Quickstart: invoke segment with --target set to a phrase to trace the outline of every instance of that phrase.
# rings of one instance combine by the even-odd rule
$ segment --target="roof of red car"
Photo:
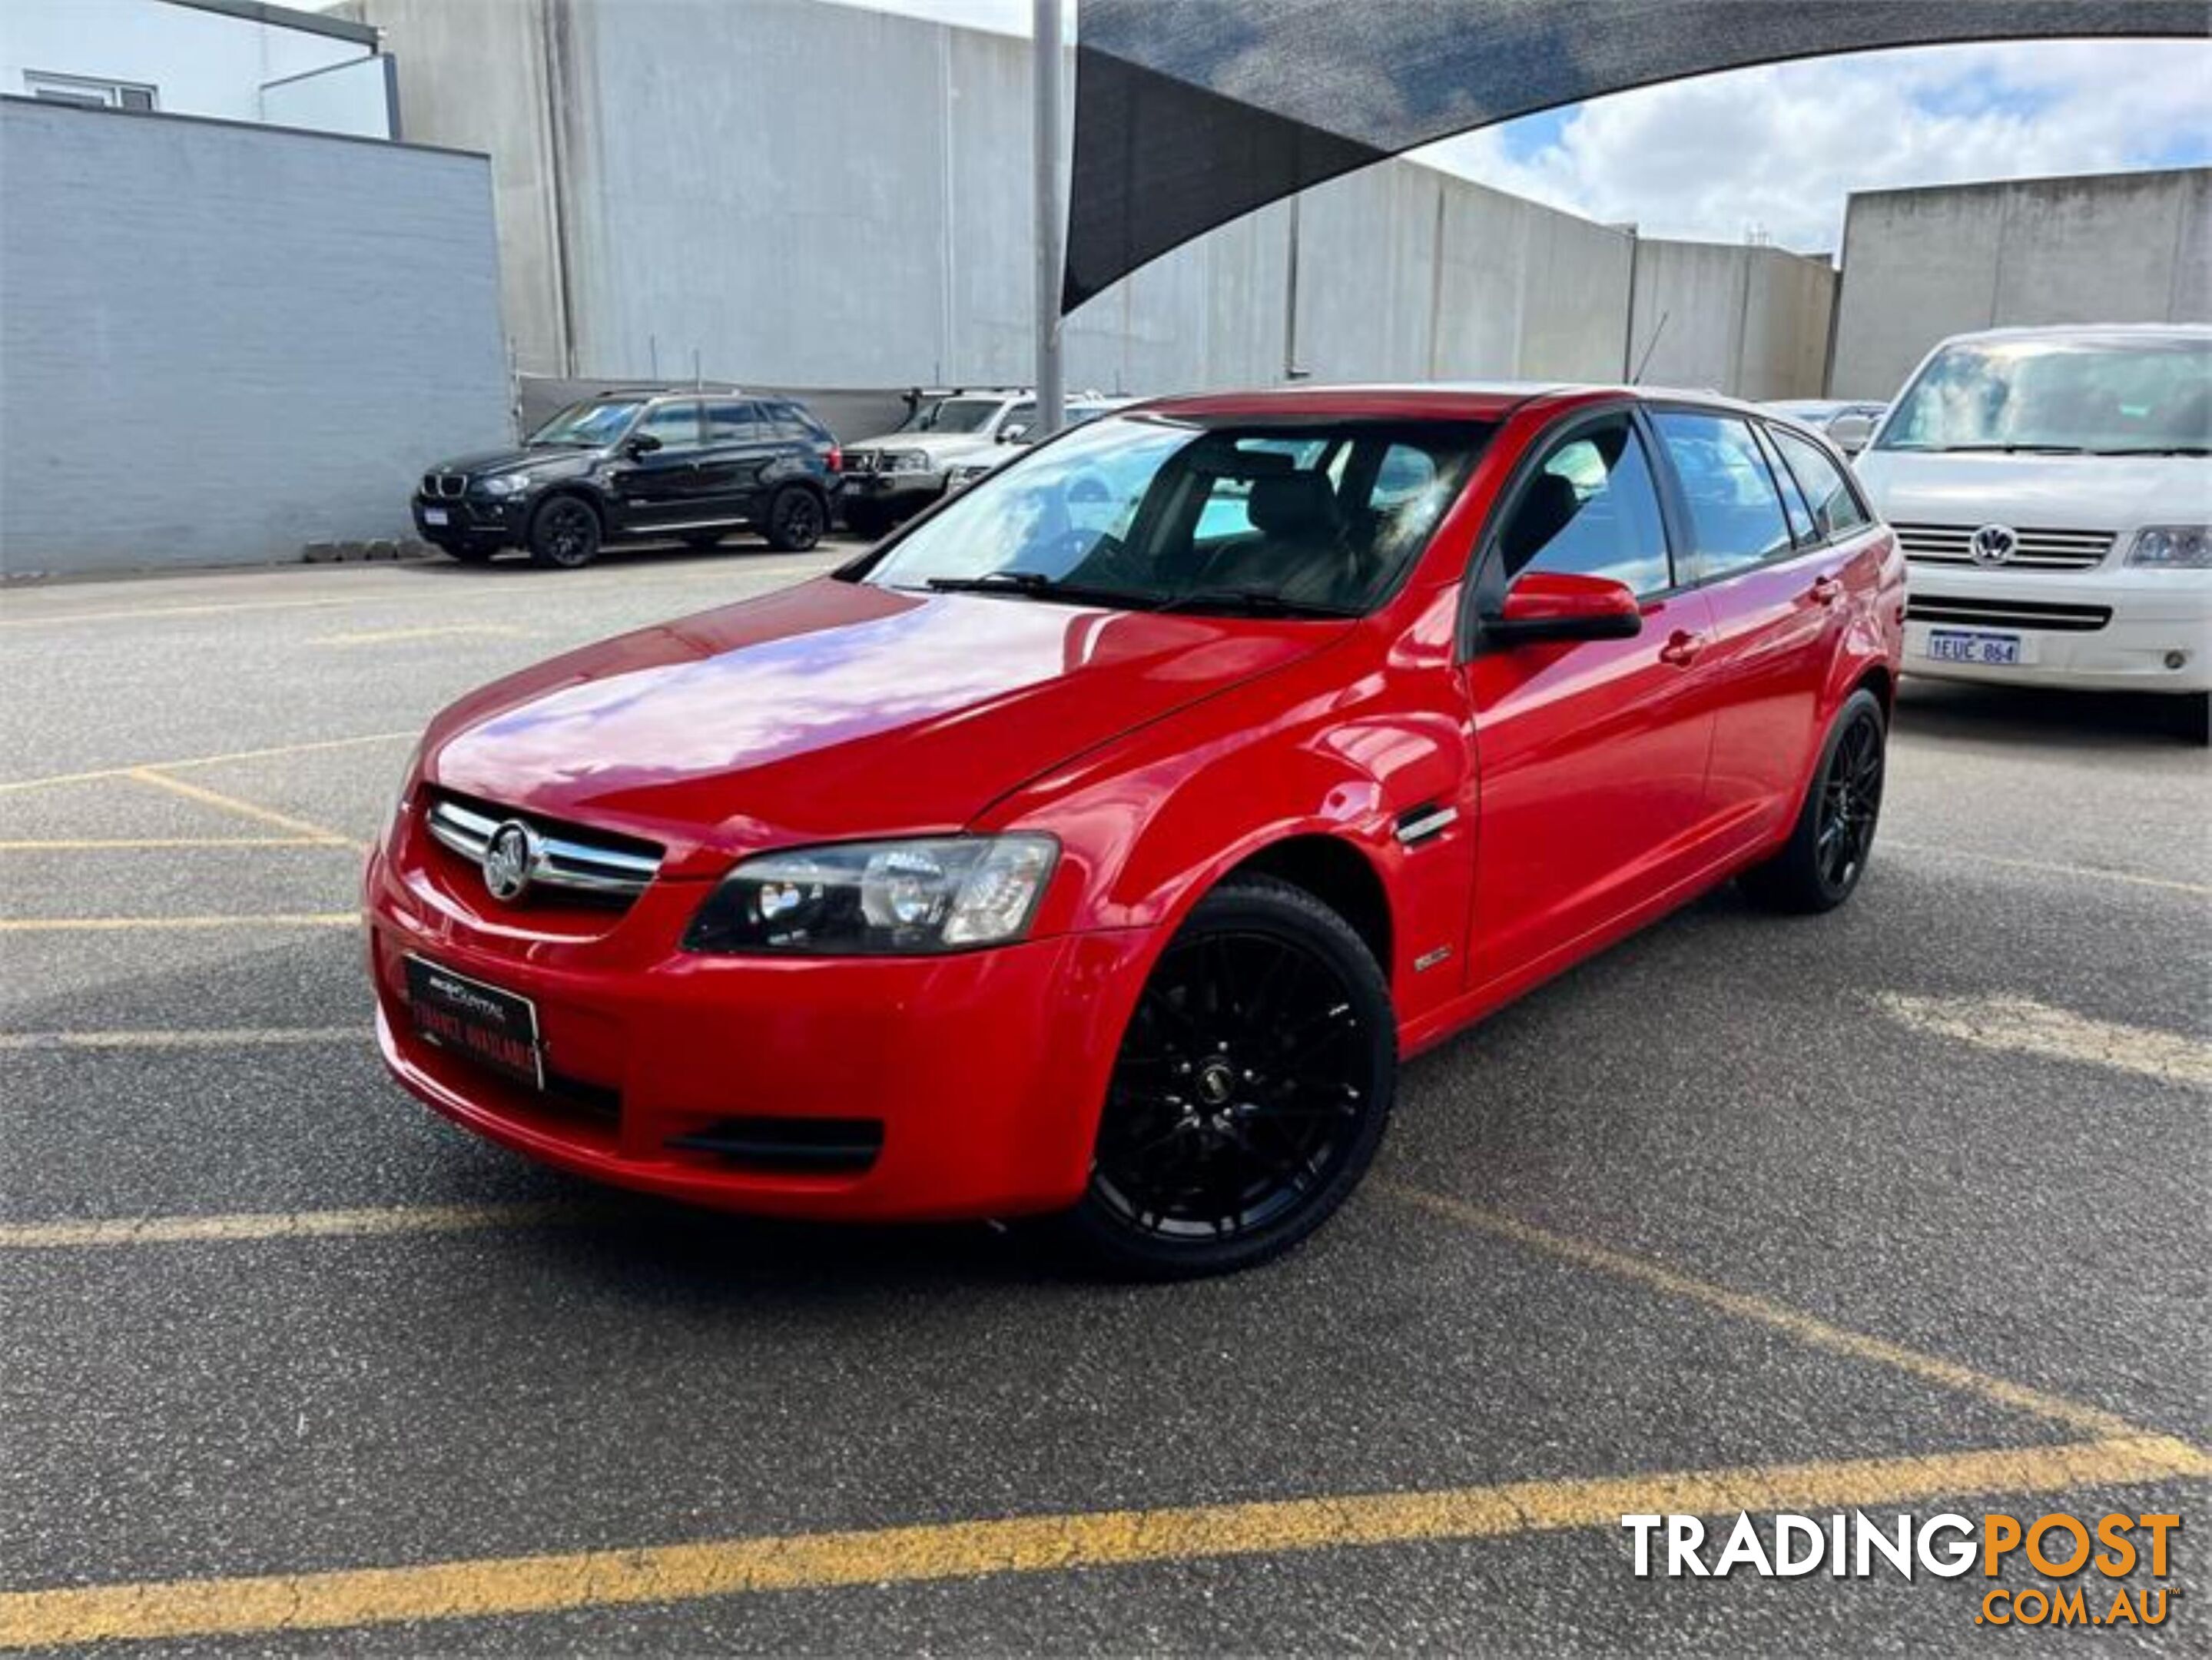
[[[1749,408],[1736,399],[1713,391],[1601,383],[1499,382],[1304,385],[1160,398],[1137,404],[1133,410],[1203,417],[1359,417],[1499,421],[1518,406],[1534,401],[1557,406],[1602,397],[1689,401],[1725,407]]]

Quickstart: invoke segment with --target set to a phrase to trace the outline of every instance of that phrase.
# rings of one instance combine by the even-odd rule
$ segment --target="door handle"
[[[1833,605],[1843,597],[1844,585],[1837,576],[1824,575],[1815,580],[1809,591],[1810,597],[1815,603],[1824,605]]]
[[[1676,666],[1687,666],[1693,662],[1705,643],[1703,636],[1686,630],[1678,629],[1674,632],[1657,654],[1660,661]]]

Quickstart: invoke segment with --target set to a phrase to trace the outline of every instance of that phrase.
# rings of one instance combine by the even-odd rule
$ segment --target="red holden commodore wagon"
[[[632,1188],[727,1207],[828,1219],[992,1217],[1042,1213],[1115,1268],[1166,1276],[1249,1266],[1307,1236],[1358,1183],[1386,1127],[1400,1061],[1728,878],[1777,910],[1824,911],[1850,895],[1870,856],[1900,644],[1905,564],[1835,450],[1812,431],[1731,401],[1632,388],[1301,388],[1160,401],[1097,419],[1043,443],[831,575],[568,654],[466,696],[433,723],[365,874],[382,1052],[403,1084],[459,1124],[547,1163]]]

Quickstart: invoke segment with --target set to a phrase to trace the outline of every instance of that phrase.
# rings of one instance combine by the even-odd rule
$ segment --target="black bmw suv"
[[[426,471],[411,504],[417,533],[458,560],[483,562],[511,546],[524,549],[540,565],[571,569],[589,563],[605,541],[675,537],[703,549],[738,528],[754,528],[780,551],[811,549],[826,530],[840,480],[841,453],[834,436],[807,409],[790,399],[689,388],[678,392],[607,392],[571,405],[538,429],[520,448],[455,458]]]

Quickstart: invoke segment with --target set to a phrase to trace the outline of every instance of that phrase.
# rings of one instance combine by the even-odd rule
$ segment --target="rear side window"
[[[1811,508],[1819,535],[1825,540],[1848,535],[1869,522],[1869,516],[1837,464],[1817,447],[1785,430],[1777,429],[1771,433],[1788,467],[1803,489]]]
[[[1641,596],[1671,587],[1668,548],[1651,471],[1640,439],[1626,417],[1577,431],[1553,450],[1522,491],[1499,536],[1508,581],[1527,570],[1586,575],[1621,581]]]
[[[1741,418],[1699,412],[1663,410],[1655,412],[1654,422],[1680,482],[1690,517],[1701,577],[1711,579],[1749,568],[1790,550],[1794,545],[1774,480],[1749,425]]]
[[[761,429],[757,407],[749,402],[725,401],[708,403],[706,406],[708,442],[720,444],[750,441],[765,435]]]

